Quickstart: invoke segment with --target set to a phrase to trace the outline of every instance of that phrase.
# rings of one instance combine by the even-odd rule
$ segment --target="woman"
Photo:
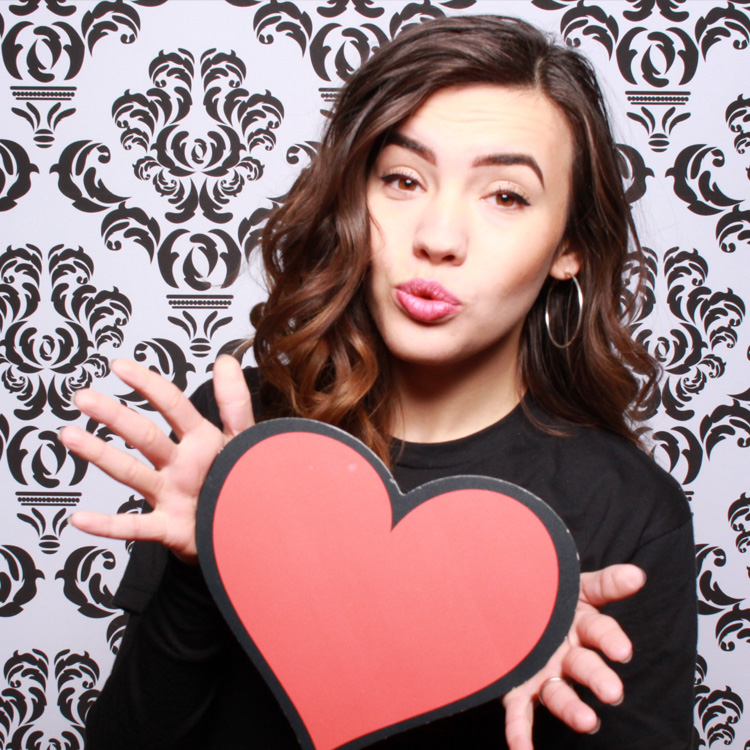
[[[643,592],[610,608],[632,641],[633,649],[614,622],[591,608],[631,593],[643,582],[634,568],[617,568],[584,578],[581,604],[568,641],[539,675],[503,699],[385,740],[375,748],[502,748],[504,727],[511,748],[528,748],[533,699],[550,709],[536,713],[534,743],[536,748],[689,748],[696,624],[691,516],[678,486],[639,449],[635,420],[655,381],[655,363],[630,337],[621,316],[624,263],[640,256],[617,165],[618,159],[598,85],[588,63],[523,22],[506,18],[468,17],[435,21],[407,31],[363,66],[343,89],[316,160],[300,175],[282,208],[269,221],[261,241],[270,295],[251,315],[257,369],[242,374],[231,357],[216,362],[213,390],[203,386],[190,402],[169,384],[134,364],[117,362],[112,369],[163,413],[180,442],[176,445],[144,418],[97,394],[81,391],[75,405],[119,433],[154,465],[153,469],[76,428],[64,428],[64,444],[144,495],[154,509],[149,515],[110,517],[81,512],[72,517],[76,527],[104,536],[157,541],[172,551],[156,592],[147,552],[136,551],[118,599],[134,616],[111,677],[89,719],[90,747],[296,747],[296,742],[280,710],[224,625],[195,566],[195,500],[210,463],[227,440],[259,419],[294,414],[335,424],[360,438],[388,463],[403,491],[449,474],[485,474],[520,484],[546,500],[567,523],[578,545],[583,571],[597,571],[615,563],[635,563],[648,574]],[[587,706],[563,677],[583,683]],[[590,647],[621,663],[613,672]]]

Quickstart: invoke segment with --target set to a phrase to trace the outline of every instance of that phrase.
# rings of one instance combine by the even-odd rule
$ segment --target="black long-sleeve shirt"
[[[514,482],[542,498],[564,519],[578,546],[583,572],[626,561],[644,568],[648,578],[644,589],[633,597],[606,607],[632,639],[635,654],[628,665],[613,665],[625,683],[625,700],[618,708],[601,705],[590,695],[585,696],[601,717],[601,729],[595,736],[578,735],[539,707],[535,713],[535,750],[575,748],[684,750],[691,747],[696,624],[693,535],[690,510],[678,484],[646,455],[623,439],[605,431],[566,426],[551,419],[527,402],[536,417],[568,432],[564,437],[538,429],[520,406],[496,424],[466,438],[439,444],[408,444],[395,446],[394,478],[404,492],[439,477],[476,473]],[[115,601],[132,615],[113,672],[87,720],[88,750],[192,748],[293,750],[300,747],[277,702],[223,620],[208,591],[199,568],[184,565],[155,545],[137,544]],[[498,700],[396,735],[372,745],[373,750],[504,749],[504,709]],[[218,425],[220,416],[209,383],[198,390],[192,399],[201,412]]]

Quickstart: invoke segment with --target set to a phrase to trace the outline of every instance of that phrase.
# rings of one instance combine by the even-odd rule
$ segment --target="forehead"
[[[399,131],[439,150],[462,152],[470,157],[480,156],[490,152],[527,152],[546,164],[548,170],[557,164],[568,175],[572,164],[573,139],[567,119],[560,109],[542,93],[534,89],[505,87],[496,85],[471,85],[441,90],[430,96],[418,110],[400,126]]]

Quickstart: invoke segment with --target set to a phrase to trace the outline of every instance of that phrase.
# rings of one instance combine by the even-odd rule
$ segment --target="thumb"
[[[234,357],[227,355],[222,355],[215,361],[213,373],[214,392],[226,436],[232,438],[255,424],[250,393],[240,364]]]

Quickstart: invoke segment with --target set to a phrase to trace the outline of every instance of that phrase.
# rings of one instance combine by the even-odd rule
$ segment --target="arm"
[[[93,392],[80,391],[75,402],[86,414],[106,424],[141,453],[151,466],[75,427],[66,427],[60,436],[64,444],[146,497],[153,509],[149,514],[134,516],[111,516],[90,512],[77,512],[71,520],[81,530],[109,537],[160,541],[172,551],[164,579],[142,615],[133,617],[112,672],[100,696],[87,717],[87,748],[188,747],[185,743],[197,739],[196,728],[208,712],[221,676],[221,666],[227,650],[228,632],[202,578],[196,563],[194,531],[197,496],[212,460],[229,439],[253,423],[249,393],[240,367],[231,357],[220,358],[214,368],[214,391],[224,431],[207,421],[177,388],[151,371],[130,362],[116,361],[112,367],[122,380],[144,395],[164,416],[179,440],[177,444],[145,418],[115,401]]]

